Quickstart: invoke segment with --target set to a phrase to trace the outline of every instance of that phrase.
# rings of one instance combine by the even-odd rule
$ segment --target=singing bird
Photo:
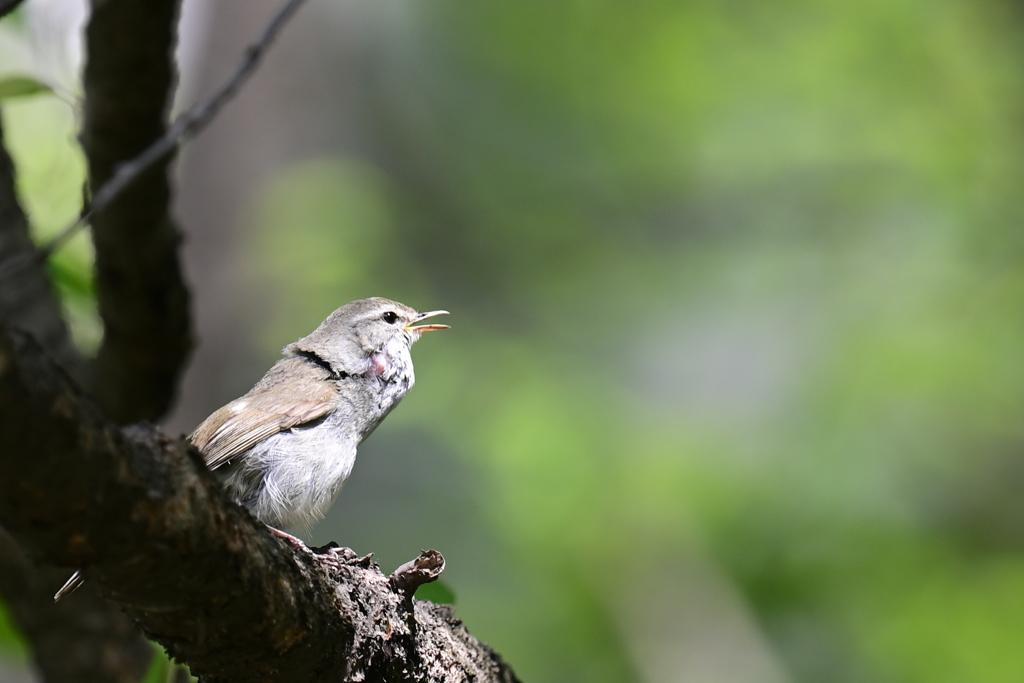
[[[249,392],[214,412],[188,437],[204,456],[207,467],[214,471],[231,497],[280,536],[299,542],[282,529],[307,527],[324,516],[353,469],[357,448],[406,395],[415,381],[410,349],[424,332],[446,329],[448,325],[418,323],[448,311],[420,313],[400,303],[377,297],[355,301],[338,308],[310,334],[283,348],[283,356]],[[57,601],[83,583],[77,571],[54,596]]]

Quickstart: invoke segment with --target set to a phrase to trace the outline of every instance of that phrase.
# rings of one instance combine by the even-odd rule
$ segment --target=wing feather
[[[276,433],[322,418],[337,405],[337,388],[325,370],[299,358],[289,358],[278,362],[250,392],[214,412],[189,436],[192,443],[203,453],[207,466],[211,469],[218,468]]]

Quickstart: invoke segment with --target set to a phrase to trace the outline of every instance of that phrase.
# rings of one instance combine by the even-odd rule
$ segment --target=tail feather
[[[84,583],[84,579],[79,571],[76,571],[57,592],[54,596],[54,602],[57,602],[67,595],[73,592]]]

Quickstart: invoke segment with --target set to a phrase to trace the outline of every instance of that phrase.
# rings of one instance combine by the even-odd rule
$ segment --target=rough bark
[[[197,452],[184,441],[168,439],[153,428],[139,425],[121,429],[108,422],[26,334],[0,334],[0,521],[34,557],[85,568],[85,576],[133,618],[142,630],[206,681],[516,681],[513,673],[498,655],[469,635],[448,608],[412,600],[409,589],[437,574],[443,562],[432,556],[403,570],[416,576],[385,577],[376,565],[346,549],[330,548],[319,555],[290,547],[252,519],[245,510],[227,500]]]
[[[179,234],[168,211],[171,193],[168,177],[169,156],[141,175],[132,185],[91,221],[96,254],[96,278],[99,308],[104,324],[104,339],[91,373],[90,389],[107,416],[121,424],[164,415],[173,398],[180,371],[192,344],[187,294],[178,259]],[[81,140],[88,162],[90,187],[95,191],[112,176],[117,166],[136,156],[164,133],[175,74],[172,59],[179,0],[94,0],[86,35],[87,60],[84,73],[85,111]]]

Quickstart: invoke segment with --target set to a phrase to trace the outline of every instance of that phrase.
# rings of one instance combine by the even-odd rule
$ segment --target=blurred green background
[[[531,682],[1012,682],[1024,680],[1024,205],[1024,6],[997,0],[690,2],[349,0],[306,7],[251,85],[183,155],[178,199],[201,344],[168,430],[188,431],[210,411],[248,389],[287,343],[306,333],[339,304],[368,295],[388,296],[421,309],[447,308],[453,330],[424,339],[415,348],[418,386],[362,450],[353,476],[331,514],[307,536],[374,553],[386,572],[430,546],[444,553],[459,616]],[[41,240],[76,213],[83,164],[73,145],[75,110],[55,97],[10,102],[3,115],[26,203]],[[220,80],[265,16],[234,0],[187,13],[183,31],[183,106]],[[84,239],[53,263],[80,343],[93,347],[101,334],[93,313]],[[34,24],[24,17],[3,27],[9,57]],[[26,48],[22,70],[39,63]]]

